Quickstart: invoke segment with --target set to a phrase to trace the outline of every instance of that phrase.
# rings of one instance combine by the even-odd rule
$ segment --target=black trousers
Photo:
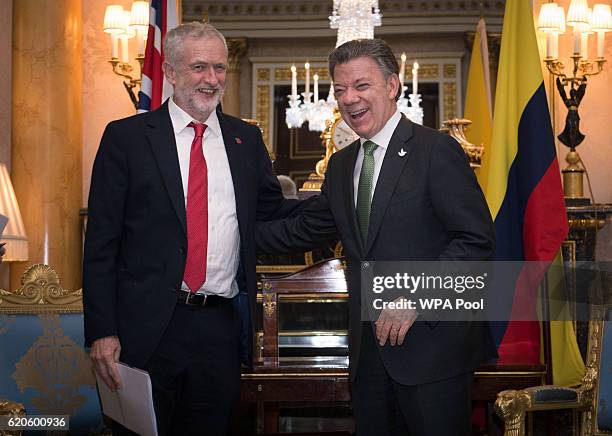
[[[401,435],[420,436],[467,436],[471,434],[471,403],[470,392],[473,375],[469,373],[430,383],[408,386],[397,383],[386,373],[371,326],[368,322],[363,326],[359,362],[355,380],[352,384],[352,403],[355,420],[357,436],[397,436]]]
[[[227,434],[231,415],[238,402],[240,386],[240,355],[239,332],[240,321],[229,301],[215,306],[190,306],[178,302],[172,318],[153,356],[144,368],[150,375],[152,383],[154,405],[159,435],[194,435],[219,436]],[[116,423],[113,427],[113,434],[133,434]]]

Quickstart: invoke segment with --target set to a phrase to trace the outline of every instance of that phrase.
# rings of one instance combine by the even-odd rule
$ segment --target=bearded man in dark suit
[[[91,355],[97,371],[108,386],[115,390],[121,383],[116,364],[118,360],[149,372],[152,380],[153,396],[159,434],[192,434],[225,435],[231,410],[239,395],[241,350],[244,363],[251,363],[252,341],[250,314],[256,302],[254,221],[286,217],[300,202],[284,200],[259,129],[236,118],[221,113],[217,108],[225,86],[228,52],[224,37],[210,24],[188,23],[169,31],[164,42],[164,73],[175,94],[157,110],[112,122],[106,127],[93,168],[84,259],[83,284],[86,345],[91,345]],[[126,431],[118,426],[114,430],[118,433]]]
[[[359,436],[402,434],[419,435],[470,435],[470,389],[473,371],[479,364],[496,354],[486,324],[473,322],[430,322],[423,320],[415,309],[383,310],[376,322],[362,320],[360,266],[361,261],[482,261],[490,259],[494,248],[494,228],[483,194],[459,144],[450,136],[408,121],[397,109],[396,101],[400,94],[397,60],[385,42],[376,39],[350,41],[336,48],[329,57],[329,68],[340,113],[346,122],[361,138],[331,157],[321,192],[316,201],[296,218],[258,225],[258,248],[266,252],[282,252],[308,249],[337,232],[343,245],[347,263],[347,278],[349,293],[349,357],[353,408]]]

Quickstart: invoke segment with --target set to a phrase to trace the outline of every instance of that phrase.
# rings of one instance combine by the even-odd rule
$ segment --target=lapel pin
[[[401,149],[398,153],[399,158],[400,157],[404,157],[407,153],[402,147]]]
[[[240,138],[239,137],[235,137],[235,141],[237,144],[241,144],[242,142]]]

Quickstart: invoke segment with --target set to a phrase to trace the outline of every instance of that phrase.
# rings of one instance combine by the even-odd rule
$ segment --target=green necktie
[[[356,210],[363,243],[365,244],[367,238],[372,196],[373,179],[375,163],[373,154],[378,145],[371,141],[367,140],[363,144],[364,153],[360,175],[358,187],[357,201]]]

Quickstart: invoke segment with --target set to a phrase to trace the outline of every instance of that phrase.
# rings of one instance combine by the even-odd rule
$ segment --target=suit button
[[[185,254],[185,250],[184,247],[180,247],[179,249],[179,253],[180,255],[184,255]]]

